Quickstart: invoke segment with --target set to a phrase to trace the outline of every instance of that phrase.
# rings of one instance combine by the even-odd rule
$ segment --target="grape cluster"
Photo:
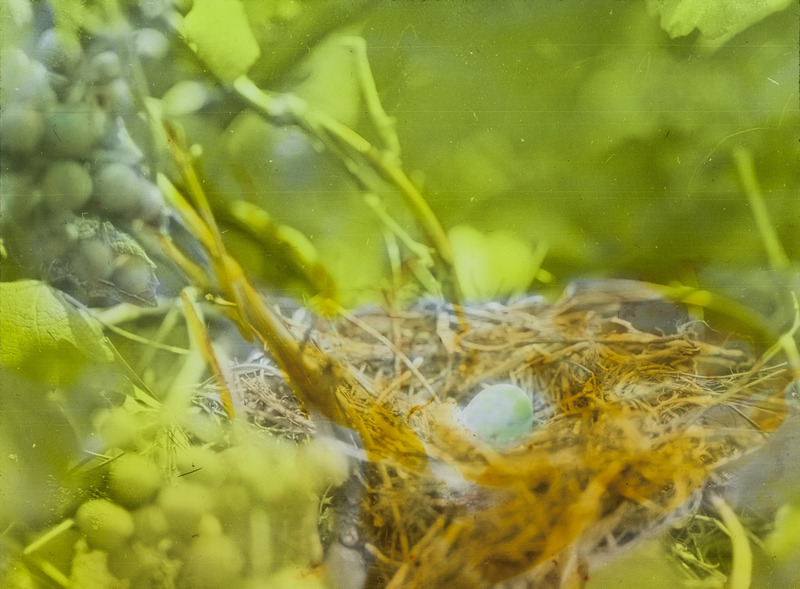
[[[0,229],[8,259],[18,276],[45,279],[86,303],[101,306],[123,301],[153,303],[156,293],[155,265],[131,235],[162,230],[167,212],[160,191],[154,182],[155,166],[137,146],[147,144],[147,126],[140,115],[147,85],[133,82],[142,78],[142,63],[163,58],[170,47],[164,35],[155,29],[133,29],[127,24],[83,40],[68,29],[57,26],[49,4],[38,1],[29,21],[16,32],[14,46],[4,47],[0,69],[3,82],[0,96],[1,204]]]
[[[33,14],[5,43],[0,59],[0,132],[2,209],[0,231],[4,267],[13,270],[2,279],[21,277],[42,279],[94,307],[125,301],[150,305],[165,288],[158,283],[171,280],[151,245],[158,233],[172,230],[169,214],[155,181],[156,173],[167,169],[159,148],[158,123],[150,119],[151,95],[162,96],[176,78],[162,12],[190,4],[184,0],[124,1],[117,4],[123,12],[105,28],[93,22],[91,34],[81,35],[58,23],[46,0],[31,3]],[[173,586],[179,589],[280,587],[316,589],[325,586],[320,571],[324,553],[320,531],[323,496],[350,476],[348,461],[321,441],[299,444],[273,439],[262,430],[237,432],[235,445],[219,433],[223,427],[195,415],[174,420],[148,404],[146,410],[130,396],[90,418],[100,403],[83,388],[65,399],[75,423],[91,422],[91,450],[106,458],[87,467],[91,475],[79,480],[73,505],[47,506],[48,515],[57,514],[59,537],[49,539],[33,551],[39,560],[14,559],[10,568],[0,558],[0,586],[35,587],[35,577],[50,576],[60,586],[144,589]],[[104,391],[116,393],[115,386],[104,381]]]
[[[142,451],[121,452],[108,464],[104,483],[75,511],[74,522],[80,535],[75,543],[70,574],[73,585],[82,587],[81,579],[102,576],[132,589],[168,586],[196,589],[227,587],[303,587],[308,589],[325,587],[323,581],[307,574],[310,569],[322,562],[322,550],[318,528],[320,497],[327,489],[342,483],[348,476],[348,466],[343,457],[321,442],[297,445],[261,437],[251,444],[234,446],[220,451],[194,444],[176,451],[171,470]],[[112,420],[133,418],[118,412],[105,417]]]

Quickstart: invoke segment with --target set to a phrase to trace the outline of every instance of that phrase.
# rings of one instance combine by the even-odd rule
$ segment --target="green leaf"
[[[659,16],[661,27],[673,38],[688,35],[695,29],[699,30],[703,39],[713,46],[720,46],[732,37],[773,13],[783,10],[791,4],[791,0],[649,0],[648,9],[650,13]]]
[[[466,225],[461,225],[452,228],[448,233],[454,253],[456,273],[464,298],[473,301],[487,300],[498,297],[506,297],[522,293],[530,284],[538,273],[541,256],[537,256],[529,244],[510,232],[498,231],[486,234]]]
[[[54,376],[53,363],[60,361],[74,361],[76,351],[94,361],[112,361],[113,354],[105,339],[100,324],[85,311],[71,304],[61,292],[39,281],[31,280],[0,283],[0,307],[2,314],[0,321],[0,362],[7,367],[18,370],[33,371],[39,375]],[[56,366],[55,375],[62,374],[62,370]]]
[[[252,32],[242,4],[239,0],[195,0],[194,5],[183,21],[181,31],[201,59],[210,69],[214,75],[224,81],[231,81],[246,73],[260,55],[260,49]]]

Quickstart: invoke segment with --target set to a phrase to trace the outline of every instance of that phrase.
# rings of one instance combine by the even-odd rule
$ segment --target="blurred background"
[[[770,287],[782,279],[769,274],[769,261],[732,153],[741,148],[750,153],[773,227],[795,269],[800,250],[800,198],[797,20],[789,9],[778,11],[715,47],[697,28],[673,40],[660,24],[658,3],[582,2],[490,2],[383,2],[360,6],[364,11],[315,44],[326,30],[310,28],[308,54],[276,60],[266,51],[250,73],[261,87],[291,90],[373,139],[375,134],[366,115],[352,53],[340,42],[343,35],[363,36],[377,91],[386,113],[395,118],[404,164],[447,229],[466,224],[487,236],[506,231],[530,247],[547,247],[543,265],[561,284],[577,277],[625,277],[660,282],[738,283],[736,288]],[[314,241],[340,281],[368,297],[382,269],[369,258],[382,255],[380,225],[343,172],[298,132],[254,121],[247,113],[229,123],[221,157],[208,156],[223,167],[233,159],[260,193],[252,196],[277,218],[298,228]],[[506,283],[485,284],[481,296],[501,296],[530,286],[506,277]],[[261,31],[279,53],[296,51],[274,26]],[[396,200],[386,199],[395,216],[412,230]],[[520,256],[511,243],[506,256]],[[241,182],[229,189],[241,195]]]

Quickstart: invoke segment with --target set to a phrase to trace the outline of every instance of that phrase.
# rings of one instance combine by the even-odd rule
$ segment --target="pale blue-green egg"
[[[486,388],[476,395],[463,410],[463,416],[466,427],[486,442],[496,445],[506,445],[517,441],[531,431],[534,421],[534,412],[532,400],[528,394],[517,386],[510,384],[496,384]]]

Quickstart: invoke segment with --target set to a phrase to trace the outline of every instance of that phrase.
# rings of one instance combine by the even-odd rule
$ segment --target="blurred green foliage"
[[[753,25],[754,15],[742,7],[741,21],[727,23],[725,31],[751,25],[723,45],[711,48],[697,31],[673,40],[646,4],[610,2],[588,3],[540,2],[535,5],[511,0],[491,3],[437,2],[378,2],[341,33],[315,40],[291,68],[270,73],[256,65],[250,73],[260,86],[294,92],[378,143],[342,33],[364,37],[376,87],[385,110],[394,118],[405,164],[446,227],[464,224],[483,232],[507,231],[535,246],[548,245],[544,267],[563,284],[576,277],[624,276],[658,282],[710,280],[715,287],[728,286],[769,265],[732,153],[739,148],[751,153],[773,226],[794,266],[776,282],[796,283],[800,236],[798,111],[796,23],[784,9]],[[348,303],[378,298],[375,286],[387,272],[380,222],[363,206],[359,189],[334,158],[306,134],[243,114],[229,122],[223,142],[203,141],[209,175],[218,183],[221,199],[249,199],[311,238],[338,282],[346,285]],[[408,230],[414,224],[397,197],[386,191],[391,213]],[[683,6],[686,22],[711,23],[714,11],[696,15]],[[262,30],[276,44],[291,21]],[[484,296],[506,296],[512,292],[487,288]],[[676,6],[660,6],[662,17]]]
[[[364,28],[378,88],[383,92],[385,109],[395,115],[408,166],[424,171],[426,192],[447,226],[467,222],[483,229],[508,228],[531,240],[547,239],[551,246],[546,265],[558,275],[624,275],[658,281],[672,280],[712,265],[741,269],[763,266],[766,260],[730,152],[740,146],[751,150],[773,219],[793,261],[800,257],[800,200],[796,199],[800,183],[797,94],[797,22],[785,12],[773,15],[713,52],[698,47],[696,36],[672,41],[640,3],[537,3],[535,11],[526,3],[432,3],[421,7],[391,3]]]

